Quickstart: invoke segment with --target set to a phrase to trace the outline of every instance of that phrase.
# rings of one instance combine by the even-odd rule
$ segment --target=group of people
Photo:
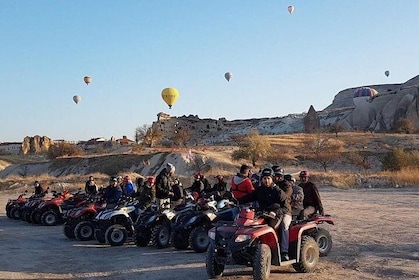
[[[300,182],[297,186],[295,179],[289,174],[285,174],[283,169],[276,165],[262,170],[256,175],[251,173],[251,167],[246,165],[242,165],[239,172],[233,178],[231,184],[231,191],[240,204],[252,202],[256,202],[259,210],[270,212],[270,213],[278,223],[272,222],[275,229],[280,229],[281,243],[281,259],[284,261],[289,260],[288,251],[289,241],[289,228],[293,219],[303,219],[317,212],[321,215],[325,215],[318,190],[315,184],[309,181],[309,172],[304,170],[299,173]]]

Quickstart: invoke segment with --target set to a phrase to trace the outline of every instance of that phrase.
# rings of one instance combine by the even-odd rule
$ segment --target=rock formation
[[[26,136],[23,141],[22,146],[22,153],[25,154],[39,154],[47,152],[50,146],[53,145],[53,141],[49,138],[45,136],[41,136],[37,135],[33,137]]]

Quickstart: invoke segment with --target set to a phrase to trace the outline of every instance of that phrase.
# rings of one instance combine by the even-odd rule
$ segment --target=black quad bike
[[[271,265],[283,266],[292,265],[297,272],[313,272],[319,260],[319,248],[313,237],[308,234],[310,230],[318,226],[314,221],[293,225],[289,229],[290,236],[289,241],[289,260],[282,261],[279,241],[277,233],[279,226],[280,220],[265,213],[256,214],[254,210],[246,209],[242,209],[237,220],[233,222],[220,222],[208,232],[210,239],[210,244],[207,251],[206,260],[206,270],[209,277],[214,278],[222,276],[225,266],[231,264],[251,266],[253,269],[253,278],[260,280],[269,279],[271,269]]]

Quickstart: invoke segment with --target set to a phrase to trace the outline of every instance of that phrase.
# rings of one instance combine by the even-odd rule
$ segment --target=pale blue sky
[[[176,116],[193,114],[205,119],[225,117],[229,120],[280,116],[307,111],[311,104],[318,111],[328,106],[339,91],[356,86],[390,83],[402,83],[419,74],[419,0],[213,0],[209,1],[191,0],[92,0],[88,1],[30,0],[0,0],[0,93],[2,100],[0,142],[22,141],[25,136],[42,135],[53,139],[84,140],[102,136],[106,138],[127,136],[132,139],[137,126],[155,121],[157,113],[164,112]],[[161,98],[161,90],[167,87],[176,87],[181,97],[170,111]],[[82,80],[85,75],[90,75],[94,81],[87,87]],[[233,72],[233,79],[228,83],[224,78],[224,72]],[[72,100],[73,95],[79,95],[83,98],[77,106]],[[287,10],[288,5],[294,5],[295,11],[291,16]],[[390,77],[383,75],[386,70],[390,71]]]

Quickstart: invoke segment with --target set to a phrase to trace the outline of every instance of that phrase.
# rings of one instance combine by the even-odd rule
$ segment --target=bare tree
[[[177,146],[181,146],[182,145],[186,147],[189,140],[190,140],[191,136],[189,129],[185,128],[183,128],[175,131],[172,137],[173,144]]]
[[[263,158],[266,158],[271,151],[271,146],[267,139],[260,135],[257,130],[251,130],[250,132],[243,140],[242,146],[237,150],[233,152],[232,157],[234,160],[243,159],[251,160],[254,167],[258,161]]]
[[[141,141],[143,141],[147,134],[148,129],[152,126],[146,124],[142,124],[144,125],[138,126],[135,130],[135,140],[138,145]]]
[[[335,138],[330,137],[330,135],[326,134],[319,133],[311,136],[304,144],[305,150],[310,152],[313,156],[314,160],[317,161],[324,170],[326,172],[329,165],[338,159],[343,151],[344,144],[340,141]]]
[[[156,145],[162,138],[163,134],[157,126],[152,126],[145,124],[136,128],[136,139],[137,143],[140,142],[145,146],[152,147]]]
[[[210,158],[198,154],[194,154],[190,159],[187,165],[191,171],[192,170],[194,172],[206,172],[210,171],[211,167],[211,159],[208,159]]]

